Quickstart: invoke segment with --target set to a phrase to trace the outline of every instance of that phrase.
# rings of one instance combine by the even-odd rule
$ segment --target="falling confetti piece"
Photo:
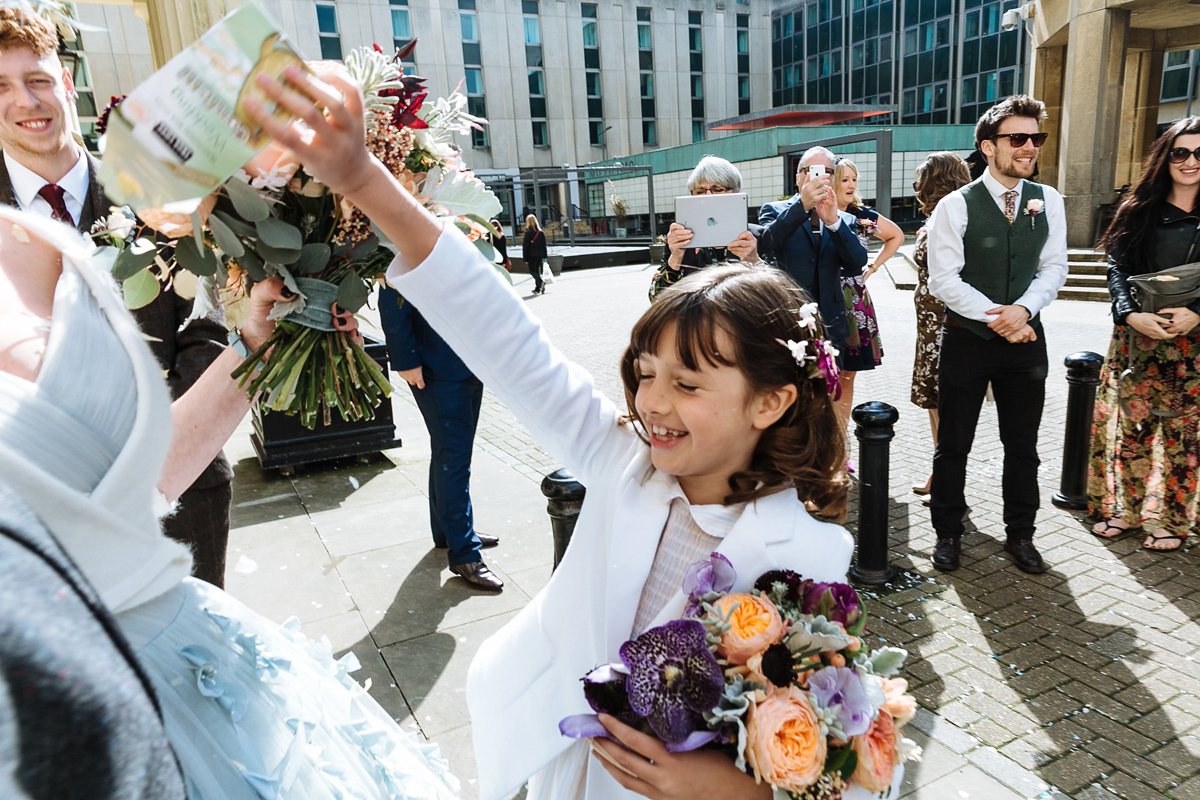
[[[358,480],[355,477],[351,476],[347,478],[353,489],[357,490],[360,485]]]
[[[250,574],[256,571],[258,567],[256,562],[242,554],[238,560],[234,568],[234,571],[241,574]]]

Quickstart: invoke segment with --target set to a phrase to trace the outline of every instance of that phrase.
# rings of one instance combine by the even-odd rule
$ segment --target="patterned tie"
[[[1003,193],[1004,203],[1004,213],[1011,225],[1015,221],[1016,211],[1016,200],[1018,192],[1015,190],[1010,190]]]
[[[65,190],[57,184],[49,183],[40,189],[38,193],[51,207],[51,218],[57,221],[64,222],[74,227],[75,221],[68,210],[64,201]]]

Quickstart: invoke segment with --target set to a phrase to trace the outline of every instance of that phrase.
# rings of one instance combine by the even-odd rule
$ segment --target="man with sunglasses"
[[[1045,134],[1037,130],[1046,115],[1043,102],[1024,95],[1010,97],[988,110],[976,124],[975,139],[989,166],[979,179],[941,199],[927,225],[930,291],[947,305],[939,368],[939,430],[933,468],[931,515],[937,539],[932,563],[944,572],[958,569],[964,528],[966,467],[984,397],[990,383],[995,400],[1004,458],[1002,489],[1007,551],[1021,571],[1043,573],[1047,568],[1032,540],[1039,506],[1037,436],[1043,409],[1048,358],[1039,312],[1055,298],[1068,276],[1064,200],[1055,189],[1030,181]]]

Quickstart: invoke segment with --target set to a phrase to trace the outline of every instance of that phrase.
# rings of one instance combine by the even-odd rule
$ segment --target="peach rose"
[[[911,695],[906,694],[908,689],[907,681],[901,678],[891,679],[884,678],[882,683],[886,699],[883,707],[891,714],[897,727],[902,727],[912,720],[915,715],[917,706],[915,698]]]
[[[821,732],[816,715],[806,692],[793,685],[775,690],[750,709],[747,720],[747,759],[757,777],[776,787],[788,790],[801,791],[816,782],[822,774],[827,755],[826,738]]]
[[[891,714],[885,709],[881,709],[865,734],[853,738],[851,744],[858,758],[856,767],[851,777],[851,781],[861,786],[869,792],[876,793],[883,792],[891,786],[895,769],[899,761],[897,748],[899,739],[898,730]]]
[[[777,610],[768,598],[742,593],[732,593],[722,597],[713,604],[714,608],[730,620],[731,628],[725,632],[717,649],[717,653],[733,664],[744,665],[752,655],[762,653],[783,635],[784,624]]]
[[[193,235],[191,214],[174,211],[167,211],[163,208],[145,210],[138,215],[141,221],[150,228],[172,239],[176,239]],[[199,214],[202,223],[206,221],[215,206],[217,198],[214,194],[202,199],[194,212]]]
[[[250,177],[252,185],[258,188],[269,188],[277,191],[288,185],[300,166],[298,159],[291,152],[275,142],[271,142],[248,162],[243,168]]]

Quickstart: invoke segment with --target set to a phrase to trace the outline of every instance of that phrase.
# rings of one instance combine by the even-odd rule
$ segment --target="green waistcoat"
[[[966,202],[968,221],[963,237],[964,251],[964,266],[960,274],[963,281],[986,296],[998,306],[1013,304],[1024,294],[1035,277],[1042,249],[1048,237],[1048,224],[1043,213],[1027,215],[1025,210],[1030,199],[1044,199],[1043,186],[1026,180],[1021,195],[1017,200],[1017,215],[1011,225],[980,177],[961,190]],[[984,323],[965,317],[947,308],[947,315],[959,324],[987,340],[998,335]],[[1029,323],[1040,332],[1040,321],[1036,316]]]

